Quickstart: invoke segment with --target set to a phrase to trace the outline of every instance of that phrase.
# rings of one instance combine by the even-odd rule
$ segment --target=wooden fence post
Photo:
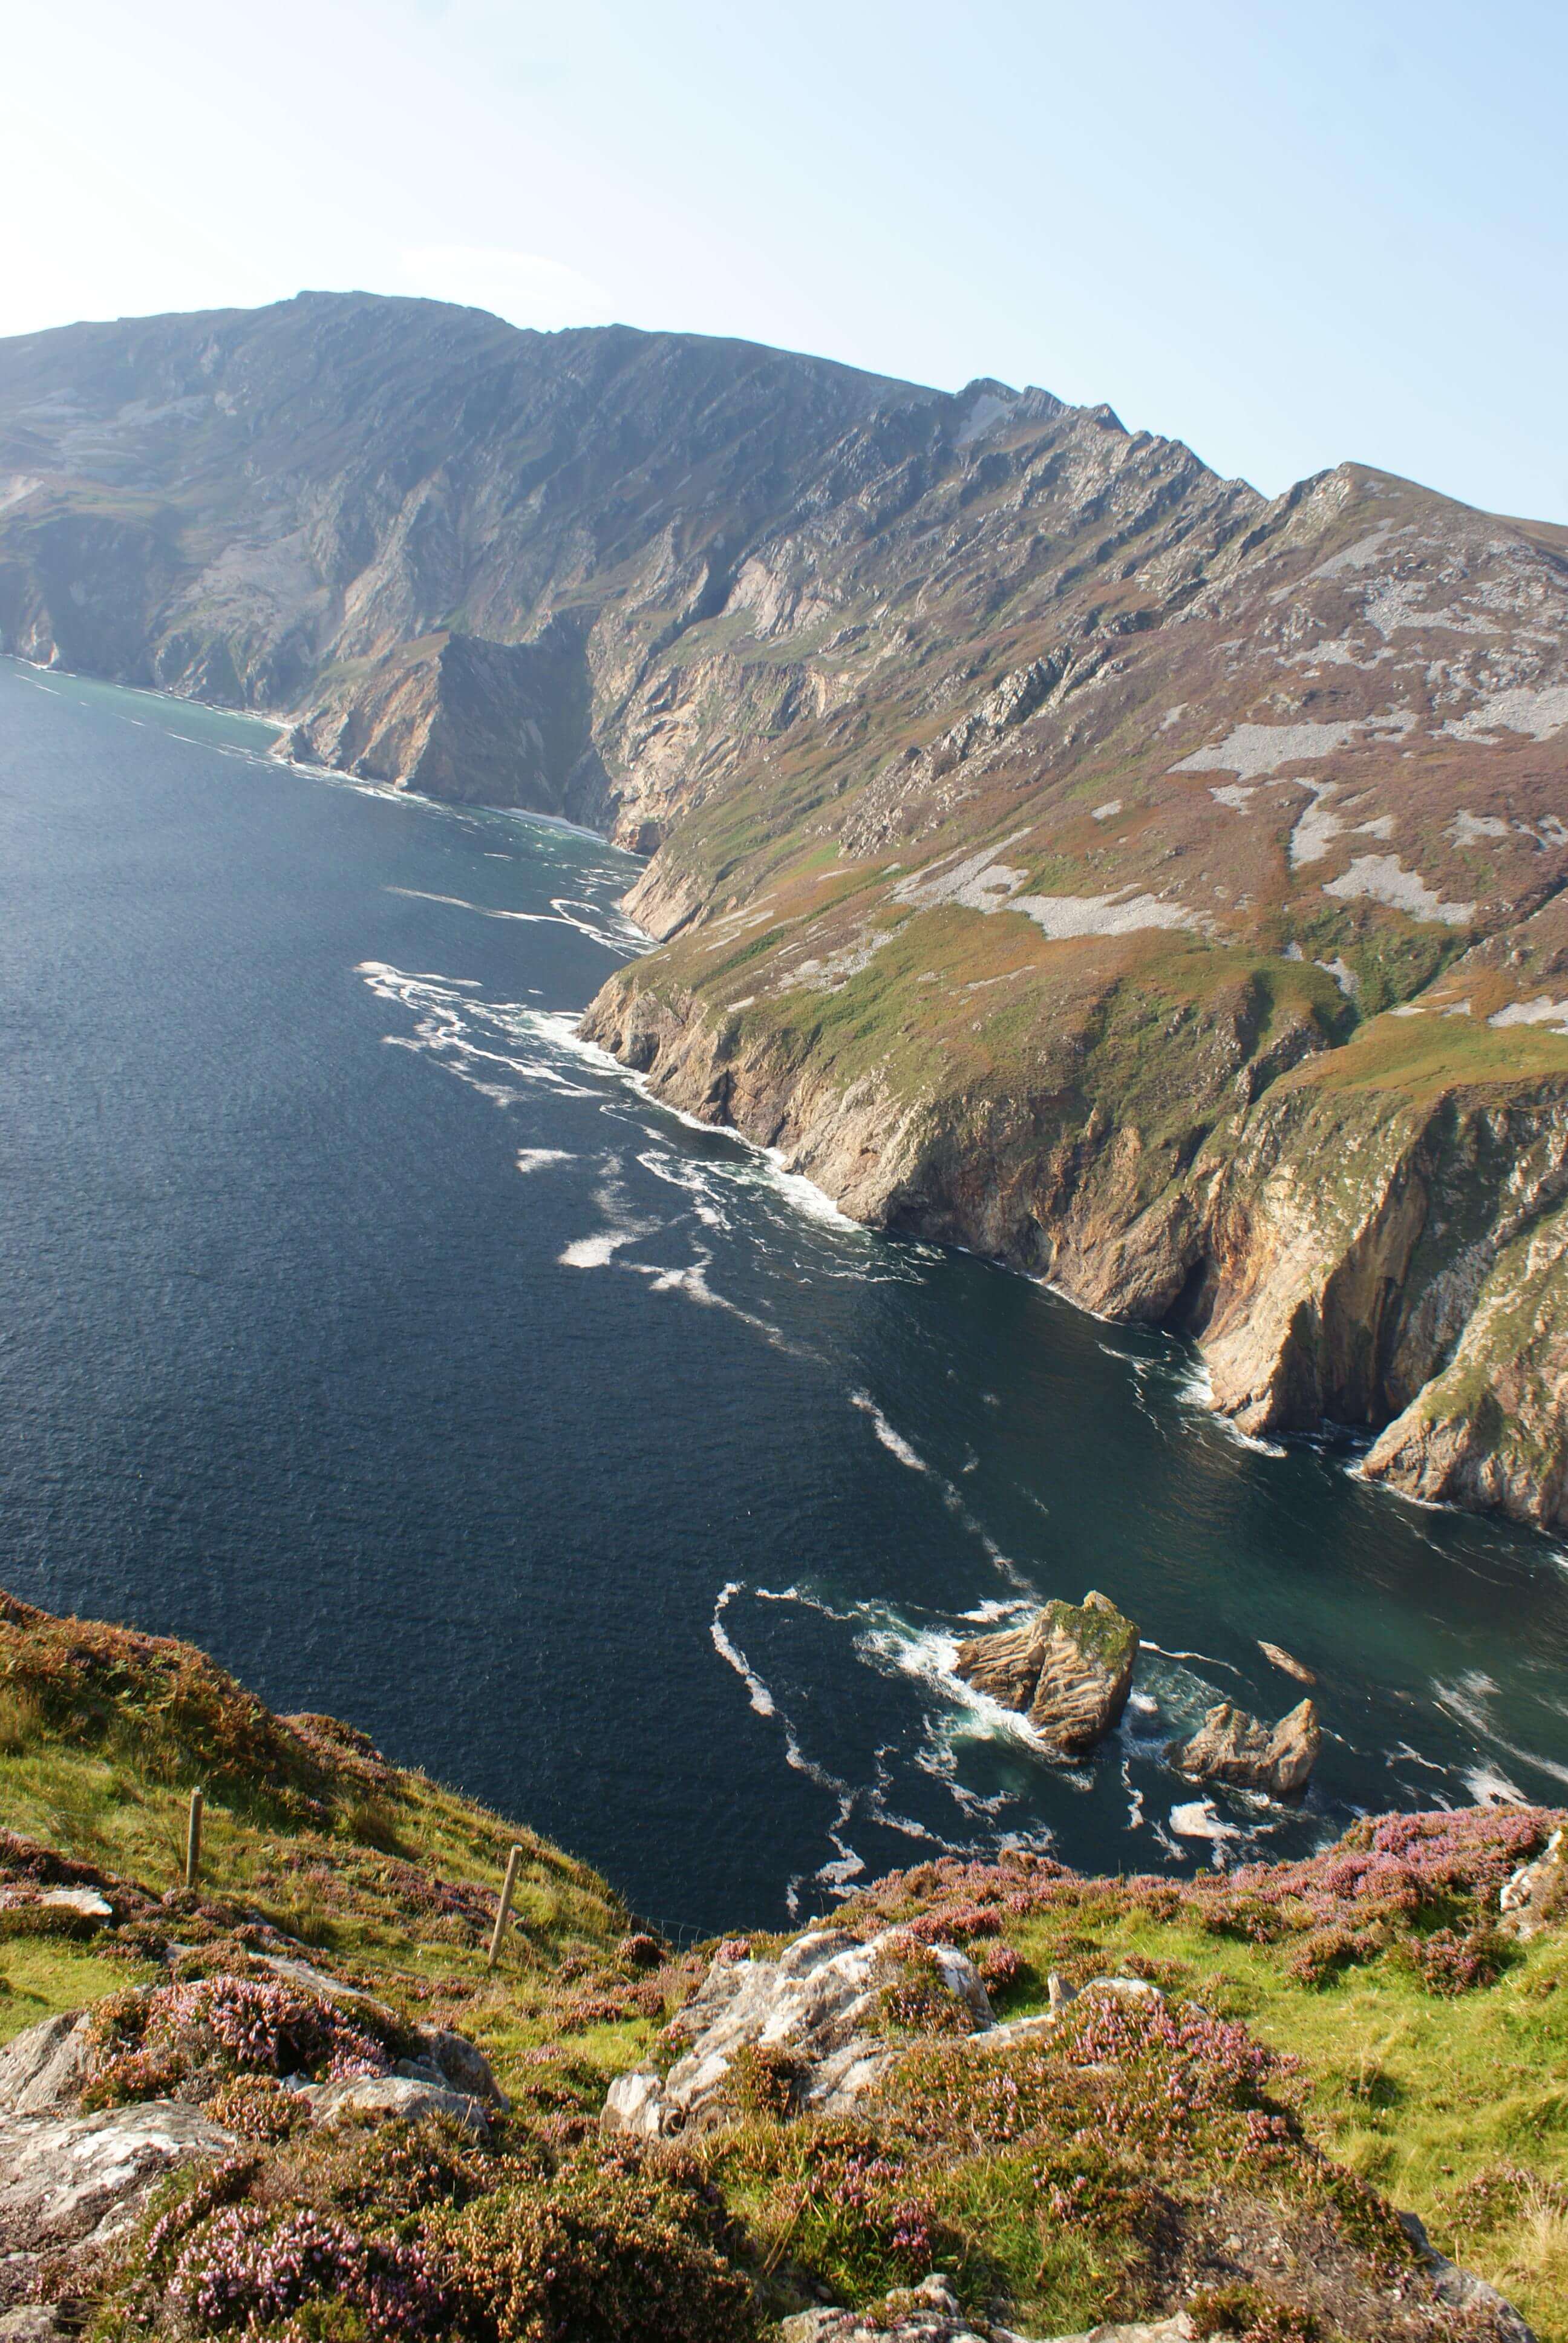
[[[187,1825],[185,1875],[185,1883],[187,1889],[194,1889],[198,1884],[200,1867],[202,1824],[205,1800],[203,1791],[198,1786],[191,1792]]]
[[[509,1853],[496,1919],[488,1950],[487,1970],[492,1971],[496,1966],[510,1911],[518,1872],[523,1852],[521,1845],[513,1845]]]

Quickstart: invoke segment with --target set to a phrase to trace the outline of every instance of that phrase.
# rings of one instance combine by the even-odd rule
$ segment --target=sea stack
[[[1026,1715],[1035,1728],[1062,1756],[1082,1755],[1116,1725],[1126,1704],[1140,1643],[1139,1629],[1102,1594],[1091,1590],[1079,1606],[1056,1598],[1019,1628],[969,1640],[959,1645],[955,1672],[976,1689]]]
[[[1314,1702],[1305,1698],[1271,1730],[1252,1715],[1226,1702],[1210,1709],[1197,1733],[1171,1752],[1171,1762],[1181,1772],[1196,1779],[1218,1781],[1284,1797],[1302,1788],[1312,1773],[1321,1744],[1321,1731]]]

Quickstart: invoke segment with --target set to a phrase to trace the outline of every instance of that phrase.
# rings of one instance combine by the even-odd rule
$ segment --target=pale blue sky
[[[64,13],[5,9],[0,190],[9,230],[0,272],[0,333],[94,317],[269,300],[309,285],[426,293],[493,307],[522,324],[625,322],[751,337],[952,387],[979,373],[1112,404],[1128,423],[1185,437],[1208,462],[1271,491],[1346,456],[1390,468],[1492,508],[1568,520],[1568,7],[1529,0],[1118,0],[1114,6],[801,0],[786,8],[700,0],[383,0],[79,1]]]

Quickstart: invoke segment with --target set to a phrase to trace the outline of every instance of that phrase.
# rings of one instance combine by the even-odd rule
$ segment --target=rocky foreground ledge
[[[4,1604],[0,1612],[0,2338],[256,2343],[1012,2343],[1096,2335],[1122,2343],[1523,2342],[1568,2334],[1568,2294],[1551,2243],[1568,2211],[1557,2095],[1568,2049],[1568,1889],[1560,1816],[1521,1808],[1383,1817],[1312,1861],[1181,1881],[1082,1878],[1036,1855],[917,1865],[789,1938],[759,1934],[681,1953],[637,1926],[591,1874],[490,1814],[388,1764],[361,1735],[322,1716],[277,1719],[189,1647]],[[209,1785],[201,1879],[191,1888],[170,1877],[190,1782]],[[520,1842],[517,1918],[487,1966],[501,1859]]]

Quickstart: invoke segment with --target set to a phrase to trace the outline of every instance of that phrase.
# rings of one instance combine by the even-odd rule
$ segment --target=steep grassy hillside
[[[1493,2308],[1444,2309],[1392,2204],[1423,2215],[1435,2244],[1508,2290],[1546,2338],[1568,2338],[1568,1963],[1559,1866],[1548,1858],[1524,1906],[1503,1912],[1499,1891],[1560,1819],[1523,1808],[1384,1818],[1314,1861],[1199,1881],[1080,1878],[1039,1857],[921,1865],[846,1903],[833,1940],[879,1963],[861,2022],[883,2070],[875,2088],[828,2113],[802,2099],[814,2050],[800,2028],[737,2050],[678,2139],[600,2126],[612,2078],[666,2074],[731,1985],[760,1991],[783,1945],[759,1936],[680,1955],[636,1932],[601,1882],[515,1825],[385,1762],[351,1729],[320,1718],[279,1720],[188,1646],[5,1604],[0,1626],[0,2036],[88,2005],[95,2011],[69,2106],[0,2120],[17,2161],[159,2108],[220,2129],[154,2189],[134,2227],[86,2250],[19,2236],[15,2191],[0,2194],[9,2276],[109,2336],[383,2337],[741,2338],[815,2302],[870,2306],[941,2267],[978,2334],[1005,2326],[1038,2336],[1187,2307],[1194,2332],[1269,2338],[1500,2336]],[[307,2112],[334,2075],[377,2074],[429,2027],[457,2027],[487,2051],[512,2109],[321,2119]],[[517,1926],[493,1976],[483,1964],[501,1860],[514,1840],[526,1847]],[[197,1891],[178,1885],[186,1794],[200,1780],[209,1793],[206,1860]],[[941,1946],[965,1948],[990,1994],[992,2039],[943,1984]],[[1016,2026],[1078,1986],[1057,2021]]]

